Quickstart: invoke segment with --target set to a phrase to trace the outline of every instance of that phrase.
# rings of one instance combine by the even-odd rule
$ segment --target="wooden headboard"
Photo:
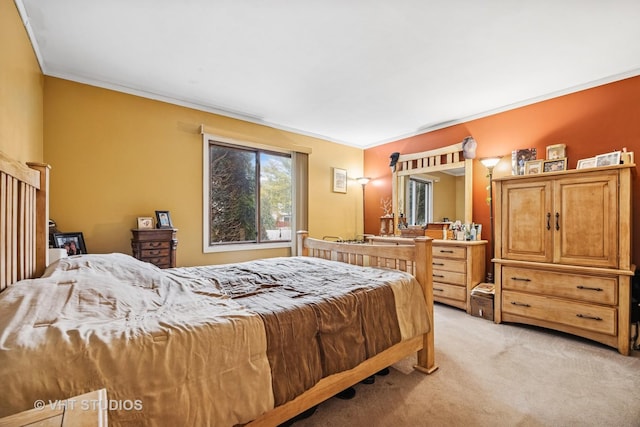
[[[49,210],[48,195],[50,166],[40,163],[21,164],[0,151],[0,291],[20,280],[41,276],[47,264],[48,248],[48,224]]]

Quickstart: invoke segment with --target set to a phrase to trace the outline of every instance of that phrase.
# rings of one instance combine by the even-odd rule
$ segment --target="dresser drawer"
[[[170,247],[170,242],[168,241],[140,241],[139,245],[141,250],[154,249],[169,249]]]
[[[591,276],[585,275],[561,273],[524,268],[504,266],[502,270],[502,288],[512,290],[528,292],[573,299],[574,300],[611,305],[617,305],[617,297],[618,281],[617,277]]]
[[[466,261],[462,260],[443,258],[435,258],[435,256],[432,260],[433,269],[463,273],[467,272],[466,271]]]
[[[161,268],[166,268],[170,267],[170,258],[167,256],[163,257],[141,257],[140,260],[146,262],[151,263]]]
[[[502,295],[502,312],[510,314],[557,323],[572,327],[615,336],[617,332],[617,312],[616,308],[593,305],[555,298],[503,290]]]
[[[144,249],[140,251],[140,255],[142,259],[146,258],[161,257],[168,257],[170,253],[169,247],[165,249]]]
[[[432,275],[434,282],[442,282],[461,286],[465,286],[466,282],[466,274],[437,269],[434,268]]]
[[[444,245],[432,245],[432,254],[434,258],[438,257],[439,258],[447,258],[466,259],[466,247],[460,247]]]
[[[434,281],[433,284],[433,292],[434,298],[440,297],[462,301],[466,301],[466,287],[462,286],[458,286]]]

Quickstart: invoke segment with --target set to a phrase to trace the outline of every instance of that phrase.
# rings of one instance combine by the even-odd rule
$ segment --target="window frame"
[[[295,247],[296,233],[297,228],[296,219],[297,215],[296,196],[295,192],[296,186],[295,162],[296,157],[292,151],[275,146],[243,141],[211,134],[203,133],[203,163],[202,167],[203,177],[203,227],[202,231],[203,245],[203,253],[214,253],[234,251],[261,250],[284,248],[288,248],[293,251]],[[276,153],[289,154],[291,159],[291,186],[292,190],[291,199],[292,204],[291,221],[291,239],[273,242],[259,242],[225,243],[213,245],[209,245],[209,198],[210,190],[209,167],[210,163],[209,150],[210,142],[233,146],[239,149],[256,150],[267,153]],[[257,215],[259,215],[259,201],[258,199]]]
[[[405,216],[409,225],[420,225],[415,223],[415,213],[418,210],[413,206],[411,206],[413,200],[415,203],[415,197],[410,197],[411,191],[415,192],[415,186],[422,183],[425,187],[425,225],[432,222],[433,218],[433,190],[434,180],[429,178],[417,177],[409,177],[405,191],[405,195],[406,205],[405,210],[406,214]]]

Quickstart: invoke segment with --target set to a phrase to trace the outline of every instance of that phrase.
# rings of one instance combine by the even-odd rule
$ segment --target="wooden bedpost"
[[[304,246],[304,239],[309,236],[308,235],[308,231],[304,230],[299,230],[301,231],[297,231],[297,256],[308,256],[308,250],[309,249]]]
[[[35,268],[35,277],[40,277],[48,264],[49,235],[49,193],[50,171],[51,167],[47,164],[30,162],[26,164],[31,168],[40,172],[40,187],[36,194],[36,214],[35,219],[36,223],[35,248],[36,261]]]
[[[433,304],[434,306],[433,291],[432,262],[432,239],[427,237],[419,237],[415,239],[416,258],[415,275],[423,289],[426,305],[428,309],[429,317],[431,323],[429,332],[423,335],[423,349],[419,351],[417,357],[419,362],[413,367],[417,370],[427,374],[434,372],[439,367],[435,364],[434,319]]]

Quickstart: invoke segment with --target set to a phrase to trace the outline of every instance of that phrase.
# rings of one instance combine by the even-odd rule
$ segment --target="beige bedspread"
[[[356,267],[313,258],[279,258],[229,265],[162,270],[123,254],[70,257],[51,265],[43,278],[23,281],[0,293],[0,383],[3,387],[0,416],[32,408],[37,400],[52,402],[100,388],[107,388],[111,425],[212,425],[229,426],[250,421],[267,410],[298,395],[325,375],[349,368],[394,343],[427,331],[429,324],[420,287],[411,276],[395,271]]]

